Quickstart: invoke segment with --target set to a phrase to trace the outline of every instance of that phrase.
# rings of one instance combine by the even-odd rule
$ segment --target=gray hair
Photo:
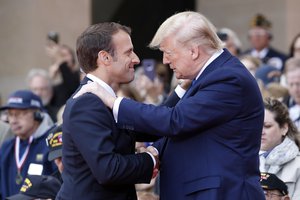
[[[40,68],[33,68],[28,72],[26,80],[28,86],[29,85],[31,81],[34,77],[38,76],[42,77],[49,82],[49,87],[52,87],[52,79],[51,79],[47,70]]]
[[[219,49],[223,48],[224,44],[217,35],[215,26],[209,21],[206,17],[199,13],[191,11],[184,11],[186,12],[181,12],[173,15],[163,22],[157,31],[150,44],[149,45],[150,48],[159,48],[160,44],[167,37],[173,35],[177,41],[186,44],[191,43],[204,46],[208,53],[212,53]]]

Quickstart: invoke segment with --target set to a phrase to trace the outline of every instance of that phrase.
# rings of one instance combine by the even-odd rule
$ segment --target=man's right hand
[[[73,98],[76,98],[84,94],[85,93],[90,92],[94,94],[100,98],[104,103],[107,106],[112,109],[114,104],[114,102],[116,99],[116,97],[111,95],[109,92],[108,92],[101,86],[98,83],[94,82],[88,82],[87,84],[83,85],[79,91],[75,94]]]

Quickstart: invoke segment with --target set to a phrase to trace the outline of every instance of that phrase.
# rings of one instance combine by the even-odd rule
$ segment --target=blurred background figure
[[[3,142],[8,139],[14,136],[12,132],[8,123],[1,120],[0,121],[0,149],[1,147]]]
[[[269,65],[261,65],[255,72],[255,78],[261,81],[266,88],[268,85],[268,84],[276,82],[277,83],[281,82],[280,81],[281,71],[274,67]]]
[[[220,28],[217,33],[219,37],[225,44],[225,48],[227,48],[232,55],[237,56],[241,53],[241,49],[242,45],[240,40],[237,35],[234,31],[228,28]]]
[[[58,170],[51,175],[55,177],[62,183],[63,181],[61,175],[62,171],[63,172],[62,153],[62,147],[63,143],[62,138],[62,125],[55,125],[50,131],[48,136],[46,140],[46,143],[49,149],[48,157],[48,161],[52,162],[53,160],[56,165]]]
[[[61,183],[55,177],[43,175],[29,175],[25,180],[18,194],[11,196],[6,199],[10,200],[54,200],[61,186]]]
[[[300,33],[296,35],[292,41],[290,48],[289,57],[291,57],[300,58]]]
[[[251,47],[251,48],[247,50],[242,54],[249,54],[260,59],[263,63],[277,68],[277,69],[282,71],[284,67],[284,63],[287,57],[286,55],[279,51],[272,48],[270,44],[273,37],[271,31],[272,24],[271,23],[265,16],[261,14],[257,14],[252,20],[251,23],[251,27],[248,33],[248,39],[250,43]]]
[[[55,102],[54,91],[52,81],[47,70],[40,68],[33,68],[28,72],[27,79],[27,84],[30,90],[35,94],[41,98],[44,108],[50,116],[54,123],[57,119],[56,116],[60,105]]]
[[[61,45],[50,40],[46,46],[46,52],[50,59],[52,63],[49,67],[49,75],[53,83],[54,98],[55,104],[60,107],[65,104],[67,100],[75,91],[79,85],[81,76],[80,68],[76,64],[76,59],[74,51],[70,47],[66,45]]]
[[[241,62],[242,62],[252,75],[255,76],[255,73],[257,69],[261,66],[261,62],[260,59],[257,58],[250,55],[244,55],[239,57]]]
[[[292,120],[295,124],[297,127],[299,131],[300,129],[300,58],[291,57],[293,58],[289,58],[286,62],[285,69],[285,73],[286,85],[288,89],[289,93],[289,96],[282,101],[287,105],[289,109],[289,113]]]
[[[7,101],[7,104],[1,107],[0,110],[7,110],[8,119],[11,130],[14,134],[16,136],[3,142],[1,150],[0,170],[1,176],[0,181],[0,195],[3,199],[9,196],[16,194],[20,189],[25,178],[28,174],[45,175],[51,175],[56,169],[55,163],[47,161],[48,149],[45,143],[46,137],[47,139],[49,129],[54,125],[49,115],[45,112],[40,98],[29,90],[18,90],[10,95]]]
[[[156,105],[160,105],[164,100],[167,96],[166,90],[168,92],[168,88],[167,90],[165,84],[168,75],[166,75],[164,69],[160,67],[160,74],[158,74],[157,69],[157,64],[154,60],[150,59],[146,59],[147,63],[151,60],[152,64],[151,69],[149,66],[145,66],[145,62],[142,62],[142,65],[136,68],[135,71],[135,79],[128,85],[131,89],[131,91],[136,94],[135,95],[136,100],[145,103]]]
[[[266,200],[290,200],[290,198],[288,194],[288,189],[286,184],[274,174],[268,173],[261,173],[261,177],[260,182],[265,194]]]
[[[138,200],[158,200],[159,198],[158,189],[159,179],[159,175],[154,178],[151,179],[150,183],[146,184],[147,183],[135,184],[135,187],[137,192],[137,196]],[[152,142],[148,143],[149,142],[136,142],[135,149],[136,147],[136,153],[141,153],[140,149],[143,148],[147,148],[150,144],[151,146]]]
[[[277,99],[282,102],[285,99],[289,96],[289,93],[287,88],[283,86],[279,83],[275,82],[272,82],[267,85],[266,89],[269,95],[268,97],[274,98]]]
[[[299,141],[299,134],[295,126],[289,116],[288,108],[280,101],[275,99],[268,98],[264,101],[265,111],[264,125],[262,131],[261,146],[259,155],[260,159],[260,171],[263,172],[273,173],[286,183],[288,187],[289,194],[292,200],[300,200],[300,164]]]

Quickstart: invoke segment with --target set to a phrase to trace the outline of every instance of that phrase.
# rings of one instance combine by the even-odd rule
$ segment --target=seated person
[[[54,200],[61,186],[61,183],[56,178],[52,176],[40,175],[29,175],[25,180],[21,188],[19,193],[12,196],[6,198],[6,199],[11,200],[25,200],[44,199],[49,199]]]
[[[61,174],[63,170],[62,155],[62,125],[58,125],[51,129],[46,141],[48,148],[49,148],[48,161],[54,161],[58,169],[59,170],[55,172],[51,175],[53,176],[60,180],[62,184],[62,181]]]
[[[286,184],[274,174],[268,173],[261,173],[261,177],[260,182],[265,194],[266,200],[270,199],[275,200],[290,200],[290,198],[288,194],[288,189]]]

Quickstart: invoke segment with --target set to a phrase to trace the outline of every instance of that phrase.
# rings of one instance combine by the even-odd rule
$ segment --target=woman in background
[[[264,103],[265,109],[265,113],[264,124],[262,134],[260,154],[260,172],[266,172],[275,174],[282,180],[287,184],[289,193],[292,200],[300,200],[300,162],[299,145],[298,134],[297,129],[289,117],[289,113],[287,107],[282,103],[278,100],[269,98],[267,98]]]

